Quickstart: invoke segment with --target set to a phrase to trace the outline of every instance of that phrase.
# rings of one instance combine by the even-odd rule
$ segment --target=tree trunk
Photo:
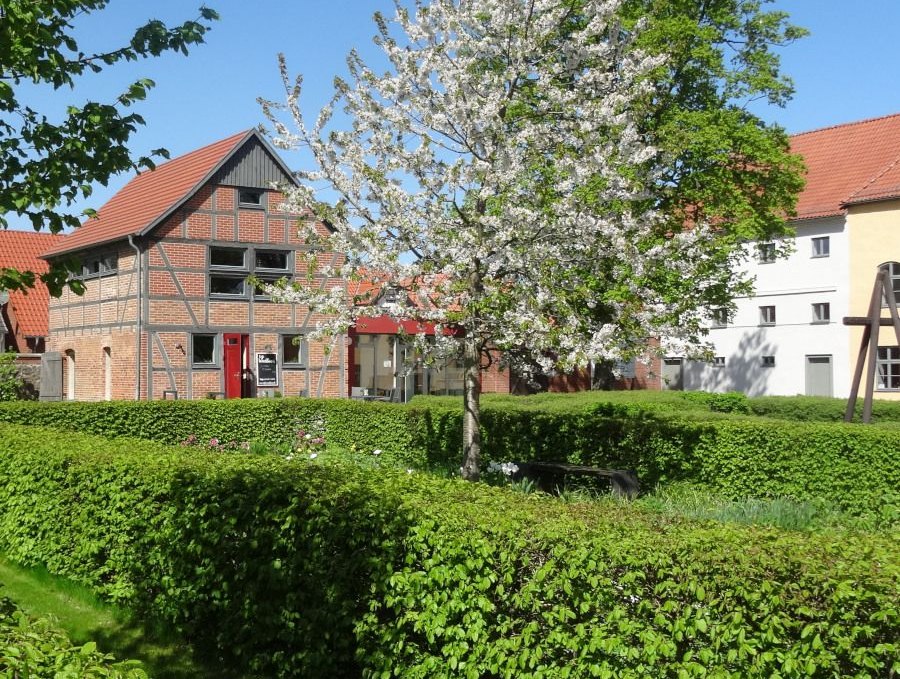
[[[481,442],[480,419],[480,399],[481,391],[480,354],[476,339],[465,339],[464,356],[465,373],[464,378],[464,419],[463,426],[464,460],[462,471],[462,477],[467,480],[474,481],[479,480],[480,470]]]

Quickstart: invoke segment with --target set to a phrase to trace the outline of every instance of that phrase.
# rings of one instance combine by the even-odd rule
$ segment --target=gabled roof
[[[13,268],[33,271],[37,275],[48,271],[48,263],[38,258],[41,253],[63,241],[65,237],[60,235],[0,229],[0,268]],[[38,278],[33,288],[26,293],[21,291],[10,291],[9,305],[12,309],[11,318],[14,327],[10,328],[16,335],[43,337],[48,335],[49,290]]]
[[[797,219],[810,219],[844,214],[846,206],[862,202],[900,198],[900,114],[887,116],[835,126],[794,135],[790,139],[792,152],[800,154],[807,165],[806,186],[798,198]]]
[[[252,139],[258,140],[288,177],[294,178],[292,173],[256,130],[247,130],[161,164],[154,169],[138,174],[102,206],[95,217],[87,220],[58,245],[43,253],[42,257],[50,257],[146,234],[187,201],[242,147]]]

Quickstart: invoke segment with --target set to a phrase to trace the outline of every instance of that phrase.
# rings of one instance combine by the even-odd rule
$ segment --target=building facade
[[[69,290],[49,304],[49,346],[62,355],[65,400],[242,398],[276,396],[344,397],[354,395],[405,402],[414,394],[460,394],[463,374],[458,362],[427,366],[413,356],[396,323],[384,318],[366,319],[348,334],[325,343],[308,340],[307,335],[326,319],[299,305],[272,302],[254,281],[307,280],[310,248],[300,235],[299,220],[311,220],[321,236],[329,234],[327,225],[308,216],[284,213],[281,192],[271,187],[294,184],[293,174],[257,131],[248,131],[206,146],[138,175],[99,210],[97,215],[43,254],[46,259],[75,256],[81,260],[80,280],[85,289],[81,296]],[[509,376],[494,369],[484,373],[485,391],[509,392]],[[315,252],[315,268],[340,265],[342,254]],[[347,280],[314,278],[314,285],[348,288]]]
[[[84,294],[78,296],[69,290],[49,304],[49,348],[62,353],[64,398],[75,400],[240,397],[283,395],[340,396],[347,382],[345,352],[304,337],[322,319],[297,305],[274,303],[246,279],[252,275],[262,281],[306,276],[308,246],[298,238],[297,220],[306,217],[284,213],[280,206],[282,196],[272,185],[292,184],[293,176],[262,136],[250,130],[180,157],[134,178],[87,222],[43,257],[77,256],[81,259]],[[340,255],[318,255],[333,264]],[[315,226],[324,235],[328,227],[319,221]],[[342,285],[342,280],[330,280],[321,285]],[[341,346],[345,338],[336,338],[331,344]]]
[[[844,316],[867,316],[875,276],[882,266],[896,273],[896,291],[900,286],[900,255],[900,114],[798,134],[791,138],[791,149],[802,156],[807,166],[807,184],[798,201],[797,214],[792,224],[797,237],[783,243],[749,243],[745,271],[755,279],[755,295],[736,300],[736,312],[730,319],[720,315],[712,320],[708,338],[715,347],[715,359],[711,364],[672,357],[669,364],[676,364],[686,390],[739,391],[752,395],[816,395],[848,397],[863,329],[842,325]],[[900,398],[900,350],[891,328],[881,329],[875,396],[882,398]],[[788,249],[787,257],[774,256],[781,249]]]

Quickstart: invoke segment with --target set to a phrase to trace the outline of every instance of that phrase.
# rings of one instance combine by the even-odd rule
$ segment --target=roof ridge
[[[137,172],[131,179],[133,179],[146,173],[162,168],[171,163],[204,151],[211,147],[215,146],[231,139],[239,137],[243,138],[255,131],[255,128],[248,128],[244,130],[222,138],[216,141],[211,142],[203,146],[183,153],[173,158],[168,158],[163,162],[156,164],[151,168],[146,168]]]
[[[900,154],[894,160],[888,163],[878,172],[858,189],[850,194],[844,202],[845,204],[851,202],[853,198],[864,192],[868,187],[874,184],[883,176],[900,163]]]
[[[900,117],[900,112],[887,114],[866,119],[830,125],[789,135],[790,138],[794,138],[802,136],[839,128],[849,127],[859,125],[866,124],[877,121],[896,117]]]

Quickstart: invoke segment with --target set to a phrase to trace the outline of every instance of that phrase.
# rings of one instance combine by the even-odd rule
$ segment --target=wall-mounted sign
[[[278,386],[277,354],[273,352],[258,352],[256,355],[256,383],[258,387],[269,387]]]
[[[621,379],[634,379],[636,376],[636,363],[634,358],[629,361],[617,361],[613,369],[614,374]]]

